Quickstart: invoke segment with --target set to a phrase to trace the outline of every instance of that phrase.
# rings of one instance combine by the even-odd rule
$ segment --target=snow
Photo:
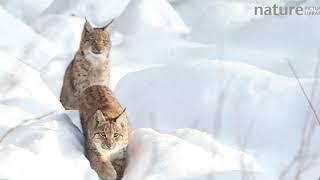
[[[123,179],[128,180],[144,179],[149,180],[167,179],[184,180],[216,179],[221,180],[253,179],[266,180],[319,179],[320,158],[317,150],[320,146],[319,140],[320,132],[315,117],[291,70],[288,66],[288,60],[294,66],[317,114],[319,114],[319,87],[317,66],[319,59],[318,41],[318,17],[275,17],[253,16],[252,11],[253,6],[292,3],[288,0],[272,1],[206,0],[202,1],[192,0],[44,0],[38,1],[0,0],[0,40],[0,179],[73,179],[94,180],[99,179],[84,155],[83,140],[78,111],[65,111],[59,101],[59,97],[64,71],[78,48],[85,16],[95,26],[102,26],[114,19],[112,38],[113,45],[111,53],[112,69],[110,87],[114,90],[122,105],[126,107],[132,130],[130,134],[129,163]],[[308,0],[304,4],[310,6],[320,5],[316,0]]]
[[[41,14],[54,0],[46,0],[30,1],[10,0],[1,0],[0,2],[1,6],[5,8],[9,13],[27,23],[31,22]]]
[[[81,17],[85,17],[92,23],[100,26],[104,25],[113,19],[118,17],[123,11],[126,7],[130,0],[55,0],[43,13],[44,15],[53,14],[59,14],[76,16]]]
[[[115,25],[117,29],[120,29],[120,32],[127,34],[131,34],[139,32],[144,32],[150,30],[150,29],[155,30],[172,33],[188,33],[189,31],[188,27],[184,23],[175,10],[170,5],[166,0],[135,0],[130,2],[126,10],[117,20]]]
[[[305,156],[311,156],[316,153],[320,145],[319,141],[320,135],[317,121],[314,116],[309,110],[309,105],[301,91],[296,80],[258,69],[253,66],[243,64],[217,61],[202,61],[191,63],[183,63],[153,68],[131,73],[120,80],[116,88],[116,92],[121,102],[127,109],[128,116],[135,128],[146,127],[151,127],[163,132],[171,132],[178,128],[195,128],[211,134],[229,144],[237,146],[246,151],[252,151],[266,168],[264,176],[260,176],[259,179],[275,179],[295,155],[298,150],[301,139],[304,135],[301,128],[306,123],[315,127],[309,149]],[[316,100],[320,94],[312,92],[312,88],[316,92],[319,86],[313,86],[313,81],[305,79],[303,83],[309,97]],[[318,165],[314,165],[314,169],[310,169],[311,175],[303,176],[303,179],[312,179],[318,176],[315,170]],[[319,101],[312,101],[318,114]],[[200,141],[200,145],[207,146]]]
[[[168,134],[161,134],[151,129],[138,129],[131,132],[129,151],[129,156],[130,156],[125,178],[123,179],[144,179],[148,180],[155,179],[203,179],[198,177],[206,175],[211,172],[222,172],[240,171],[241,168],[248,169],[253,173],[258,173],[263,170],[251,156],[224,146],[215,141],[208,135],[195,130],[185,129],[178,129],[174,135]],[[204,146],[211,146],[211,148],[203,148],[198,144],[202,142],[206,145]],[[239,159],[243,159],[244,165],[240,167]]]
[[[35,120],[26,123],[16,128],[1,141],[0,154],[1,160],[0,167],[0,178],[3,179],[59,179],[98,179],[96,174],[90,167],[89,163],[83,154],[83,140],[82,135],[78,129],[72,124],[65,114],[56,114],[40,120]]]
[[[221,59],[247,63],[272,72],[290,77],[293,77],[286,60],[290,60],[299,71],[301,77],[311,78],[315,75],[313,73],[319,58],[319,47],[315,44],[319,44],[319,36],[315,34],[319,31],[319,16],[254,16],[254,7],[259,6],[271,6],[275,4],[279,6],[294,4],[297,2],[302,2],[301,6],[314,7],[319,7],[319,1],[315,0],[299,1],[282,0],[278,1],[273,0],[269,1],[234,0],[226,2],[222,0],[207,0],[203,1],[193,0],[184,1],[180,0],[172,4],[185,23],[190,29],[190,33],[186,35],[186,39],[205,44],[210,47],[205,54],[206,58],[215,59]],[[213,48],[217,53],[212,53]]]
[[[76,51],[79,47],[80,42],[80,38],[84,21],[83,19],[77,17],[73,17],[61,15],[46,15],[48,16],[43,16],[37,19],[36,21],[32,22],[32,26],[34,30],[52,42],[56,43],[56,49],[60,50],[59,56],[66,54],[70,54]]]
[[[50,61],[58,52],[56,46],[52,43],[37,33],[31,28],[25,24],[19,19],[11,15],[4,9],[0,6],[0,15],[2,20],[0,23],[1,27],[7,27],[5,28],[1,28],[0,32],[2,37],[0,44],[1,50],[5,51],[15,58],[21,60],[35,68],[40,69]]]

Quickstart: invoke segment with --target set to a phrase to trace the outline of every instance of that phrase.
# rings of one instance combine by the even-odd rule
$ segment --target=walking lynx
[[[65,73],[64,80],[60,96],[60,100],[65,109],[79,109],[79,100],[82,92],[88,87],[94,85],[102,85],[109,86],[111,66],[109,58],[109,54],[111,47],[110,33],[112,24],[112,22],[104,27],[100,28],[93,28],[88,21],[86,21],[84,27],[81,40],[80,47],[71,63],[69,65]]]
[[[126,165],[128,141],[128,121],[125,113],[125,109],[123,109],[109,88],[99,85],[89,87],[85,90],[81,97],[80,112],[81,122],[85,138],[85,145],[86,155],[90,162],[91,166],[103,180],[117,180],[121,179]]]

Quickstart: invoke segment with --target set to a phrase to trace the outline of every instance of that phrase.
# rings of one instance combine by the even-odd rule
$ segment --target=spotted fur
[[[123,109],[110,89],[104,86],[98,85],[88,87],[81,96],[80,112],[81,122],[85,138],[86,150],[86,154],[90,162],[91,166],[103,180],[119,180],[123,175],[126,166],[128,139],[128,122],[124,107]]]
[[[88,87],[94,85],[101,85],[108,86],[110,79],[111,63],[110,65],[109,55],[111,47],[110,33],[111,29],[111,23],[104,27],[100,28],[94,28],[86,21],[83,31],[79,50],[77,52],[74,58],[69,65],[65,73],[64,78],[63,84],[60,96],[60,100],[65,109],[79,109],[79,103],[80,97],[83,91]]]

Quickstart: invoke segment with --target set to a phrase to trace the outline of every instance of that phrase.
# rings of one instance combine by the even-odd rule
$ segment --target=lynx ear
[[[97,126],[99,123],[103,123],[105,120],[105,118],[103,114],[100,110],[97,110],[93,116],[93,119],[96,123]]]
[[[86,22],[85,20],[84,30],[87,32],[91,32],[93,29],[92,25],[91,25],[87,19],[88,18],[85,18]]]
[[[101,28],[105,31],[105,32],[110,33],[112,29],[112,24],[114,20],[113,20],[105,26]]]
[[[101,111],[99,110],[98,109],[95,113],[90,119],[87,123],[88,123],[87,126],[86,132],[88,136],[88,137],[93,138],[94,138],[94,136],[99,132],[95,131],[99,124],[104,122],[105,120],[105,119]]]
[[[122,118],[125,114],[126,108],[123,108],[125,109],[121,112],[119,116],[113,119],[114,122],[117,122],[119,120],[124,119]]]

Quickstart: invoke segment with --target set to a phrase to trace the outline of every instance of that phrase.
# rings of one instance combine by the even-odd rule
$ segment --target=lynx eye
[[[120,134],[116,133],[114,135],[115,139],[116,138],[120,137]]]
[[[95,38],[93,36],[89,36],[89,39],[92,40]]]
[[[106,135],[101,133],[99,135],[104,138],[106,138]]]

